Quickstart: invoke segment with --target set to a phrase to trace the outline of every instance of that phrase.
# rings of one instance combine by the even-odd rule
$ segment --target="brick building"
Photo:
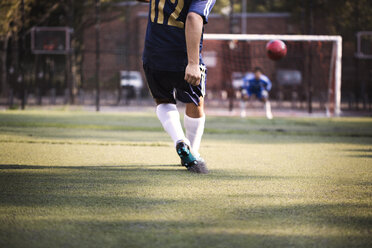
[[[287,42],[288,54],[283,60],[276,62],[269,60],[266,55],[265,46],[266,42],[240,42],[232,49],[228,42],[223,43],[215,41],[204,41],[203,56],[208,68],[208,88],[210,95],[221,96],[221,90],[227,90],[231,87],[234,73],[245,73],[252,70],[256,65],[262,67],[265,73],[273,82],[272,98],[281,99],[290,99],[294,97],[302,101],[308,100],[311,91],[313,100],[320,103],[319,107],[324,108],[324,104],[328,101],[328,92],[331,50],[331,44],[316,43],[295,43]],[[117,11],[103,12],[102,17],[103,21],[101,25],[100,76],[101,85],[103,89],[115,89],[119,87],[119,71],[124,70],[131,70],[143,72],[141,58],[144,42],[148,16],[148,6],[144,4],[137,4],[132,6],[118,7]],[[252,34],[291,34],[298,33],[299,27],[291,22],[291,16],[287,13],[246,13],[245,15],[239,14],[234,14],[235,24],[234,32]],[[85,80],[83,88],[94,89],[95,63],[95,28],[93,26],[85,30],[84,37],[84,43],[85,49],[83,71]],[[231,26],[229,17],[217,14],[210,14],[209,22],[205,27],[205,33],[230,33]],[[278,70],[294,70],[301,71],[302,77],[301,83],[297,85],[280,85],[276,80]],[[242,19],[246,21],[246,25],[242,25]]]
[[[120,17],[101,23],[101,29],[100,72],[102,84],[104,88],[116,88],[119,82],[119,70],[131,70],[142,71],[142,65],[141,56],[143,48],[145,36],[148,14],[148,5],[139,4],[127,7],[120,10],[127,18]],[[248,13],[244,16],[247,23],[247,28],[246,33],[257,34],[285,34],[292,33],[294,28],[290,23],[290,15],[286,13],[275,13],[253,14]],[[203,52],[208,66],[208,88],[215,90],[219,90],[226,87],[226,83],[231,79],[231,72],[228,76],[221,59],[223,55],[222,47],[210,41],[206,41]],[[85,86],[93,88],[95,65],[95,28],[92,27],[85,30],[84,37],[84,47],[85,47],[83,71],[86,82]],[[230,21],[228,17],[216,14],[210,14],[209,22],[205,27],[205,33],[229,33],[230,27]],[[102,20],[106,19],[119,13],[108,12],[102,14]],[[240,20],[236,28],[241,30],[241,20],[242,16],[238,14],[234,17]],[[259,65],[255,64],[245,63],[244,71],[251,70],[247,67]],[[258,57],[265,57],[265,52],[263,49]],[[270,74],[274,67],[272,66],[267,70]],[[213,59],[218,59],[217,63],[213,63]]]

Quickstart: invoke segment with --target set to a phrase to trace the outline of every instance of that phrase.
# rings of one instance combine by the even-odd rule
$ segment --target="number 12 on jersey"
[[[184,23],[181,21],[177,20],[184,6],[184,0],[171,0],[169,1],[173,4],[170,5],[175,8],[168,18],[167,25],[176,27],[180,28],[184,28]],[[164,24],[164,5],[165,7],[166,0],[159,0],[157,10],[158,8],[157,17],[157,23],[160,24]],[[152,0],[151,3],[151,22],[155,22],[156,10],[156,0]]]

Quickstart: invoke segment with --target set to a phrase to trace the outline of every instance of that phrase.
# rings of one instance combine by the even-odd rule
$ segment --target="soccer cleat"
[[[191,152],[189,147],[185,142],[181,141],[182,142],[177,143],[176,148],[177,154],[180,156],[181,160],[181,164],[187,168],[187,170],[191,172],[204,174],[208,173],[208,168],[207,170],[206,164],[202,158],[195,158],[195,157]]]
[[[177,143],[176,147],[177,153],[181,159],[181,164],[186,167],[188,167],[192,165],[197,163],[197,161],[193,154],[191,152],[189,147],[185,142],[181,141]]]
[[[185,167],[189,170],[188,171],[201,174],[208,174],[209,172],[205,162],[202,158],[199,158],[195,161],[197,161],[197,163],[192,165],[193,166]]]

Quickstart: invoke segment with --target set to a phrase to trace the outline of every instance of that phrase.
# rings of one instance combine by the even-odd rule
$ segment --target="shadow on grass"
[[[53,173],[49,175],[44,171],[48,171],[53,169],[58,170],[67,170],[74,171],[74,173],[79,172],[78,174],[81,175],[92,172],[100,172],[115,173],[115,177],[120,175],[125,176],[129,176],[129,172],[134,175],[142,173],[143,179],[150,175],[158,174],[160,176],[181,176],[180,179],[185,175],[187,180],[190,177],[196,177],[201,180],[211,180],[209,179],[218,180],[281,180],[304,179],[310,177],[290,176],[264,175],[258,175],[254,173],[236,171],[218,170],[214,169],[208,174],[201,174],[191,173],[186,170],[186,168],[178,164],[138,165],[108,166],[49,166],[27,165],[7,165],[0,165],[0,172],[3,170],[11,170],[7,173],[8,177],[12,173],[11,171],[24,170],[40,170],[45,172],[38,173],[33,172],[31,176],[43,175],[53,177],[53,175],[58,175],[58,173]],[[66,176],[63,172],[61,175]],[[92,178],[88,179],[92,181]]]
[[[370,155],[363,154],[359,155],[351,155],[347,157],[361,158],[372,158],[372,154]]]
[[[39,220],[38,225],[44,227],[33,230],[26,229],[21,226],[14,226],[10,227],[0,226],[1,234],[0,244],[11,246],[15,244],[23,244],[27,247],[79,247],[173,247],[184,248],[188,247],[239,248],[247,247],[254,248],[263,248],[313,247],[336,248],[370,247],[371,241],[368,230],[364,229],[359,232],[330,234],[322,232],[327,224],[313,222],[313,234],[300,234],[301,226],[295,231],[283,231],[288,228],[292,230],[296,228],[296,223],[284,223],[280,226],[276,223],[265,229],[257,228],[260,224],[246,222],[238,225],[230,225],[231,221],[218,223],[205,221],[140,220],[105,220],[94,218],[89,220],[64,218],[51,221]],[[309,223],[305,222],[300,224],[309,227]],[[261,226],[268,220],[263,219]],[[283,232],[278,231],[279,227]]]
[[[142,168],[147,169],[145,168],[151,169],[152,167],[156,168],[161,167],[170,167],[183,168],[179,165],[175,164],[153,165],[136,165],[114,166],[52,166],[30,165],[15,165],[9,164],[7,165],[0,165],[0,170],[5,170],[12,169],[16,170],[31,169],[43,170],[44,169],[60,169],[81,170],[105,170],[109,171],[116,170],[128,170],[132,168]],[[158,170],[165,171],[165,169],[164,169],[160,169]]]
[[[45,232],[46,236],[39,236],[39,239],[30,239],[27,244],[27,247],[47,247],[48,244],[54,247],[141,247],[145,248],[150,247],[175,247],[179,248],[194,247],[206,248],[210,247],[217,248],[238,248],[242,247],[257,248],[286,248],[290,247],[303,248],[311,247],[338,248],[370,247],[371,239],[366,235],[357,235],[353,234],[345,235],[340,234],[332,235],[328,235],[325,233],[319,233],[315,235],[287,234],[274,234],[270,230],[258,232],[247,229],[247,233],[242,233],[229,226],[225,226],[224,230],[220,231],[212,231],[210,225],[204,225],[199,222],[155,221],[99,221],[95,220],[91,221],[77,221],[73,223],[67,221],[58,221]],[[69,233],[61,232],[61,227],[66,226],[67,224],[71,230],[75,230],[86,231],[79,233],[78,237],[75,236],[69,237],[65,235]],[[19,238],[27,237],[28,233],[24,233],[20,227],[14,229],[19,231]],[[5,230],[4,234],[9,234],[10,230]],[[48,241],[48,237],[54,237],[56,238]],[[9,240],[9,236],[6,236],[5,241]],[[4,239],[0,243],[4,243]]]
[[[264,222],[269,220],[275,223],[297,225],[308,224],[330,226],[362,230],[364,230],[367,234],[372,227],[372,216],[365,216],[365,211],[370,208],[370,204],[364,203],[321,203],[317,204],[297,204],[281,206],[259,206],[254,208],[244,209],[236,209],[232,216],[232,217],[240,220],[255,221],[260,221]],[[354,212],[358,211],[363,213],[363,216],[356,216],[351,213],[347,215],[345,214],[345,210],[351,210]]]
[[[364,149],[346,149],[343,151],[352,152],[359,152],[368,153],[372,153],[372,149],[370,148],[366,148]]]
[[[297,180],[298,177],[276,176],[218,170],[206,175],[190,174],[180,165],[137,165],[115,166],[63,166],[11,165],[0,165],[0,207],[5,215],[0,213],[0,247],[167,247],[332,247],[367,247],[371,244],[370,231],[372,227],[372,218],[367,214],[362,215],[353,214],[368,211],[370,205],[358,203],[320,204],[310,204],[252,205],[248,207],[239,207],[229,200],[233,205],[226,205],[223,194],[217,201],[206,194],[205,199],[176,198],[162,194],[152,194],[152,190],[161,191],[163,187],[176,187],[176,183],[185,186],[191,183],[198,185],[208,181],[215,181],[217,185],[223,181],[234,183],[244,180],[266,181],[271,180]],[[240,197],[251,198],[253,202],[258,198],[281,198],[284,194],[249,194],[242,192]],[[187,220],[188,216],[196,211],[202,218]],[[329,235],[323,231],[337,229],[342,233]],[[216,201],[217,205],[209,204],[209,200]],[[216,211],[216,215],[207,212]],[[13,210],[22,208],[20,212]],[[150,188],[149,192],[142,192]]]
[[[201,184],[210,183],[217,186],[219,182],[229,183],[234,181],[249,182],[298,179],[298,177],[272,176],[266,175],[257,175],[246,173],[217,170],[207,175],[194,174],[189,172],[183,167],[179,165],[137,165],[115,166],[49,166],[27,165],[0,165],[0,195],[1,199],[0,206],[81,206],[90,207],[111,206],[113,202],[120,206],[131,206],[131,204],[149,206],[155,206],[159,204],[169,204],[174,201],[151,199],[145,200],[134,193],[143,187],[155,188],[159,186],[174,187],[187,187],[190,181],[194,184]],[[107,189],[103,196],[101,191]]]
[[[368,148],[363,148],[365,149],[346,149],[343,151],[357,153],[359,154],[353,154],[347,155],[347,157],[362,158],[372,158],[372,149]]]

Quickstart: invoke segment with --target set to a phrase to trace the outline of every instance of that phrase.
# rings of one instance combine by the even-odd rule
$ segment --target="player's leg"
[[[208,173],[208,171],[204,164],[204,162],[200,160],[200,158],[194,155],[191,149],[190,150],[191,145],[190,141],[185,137],[181,124],[180,120],[180,116],[178,111],[176,105],[172,103],[160,103],[157,107],[157,115],[165,130],[171,137],[175,145],[176,150],[181,159],[181,164],[186,167],[190,171],[198,173]],[[159,99],[156,99],[157,103],[159,103]]]
[[[208,170],[204,161],[200,156],[199,149],[202,137],[204,130],[205,121],[204,104],[204,100],[206,80],[206,70],[204,66],[201,66],[201,72],[202,72],[200,84],[197,86],[193,86],[188,83],[182,78],[177,82],[176,91],[176,98],[182,102],[186,104],[186,108],[184,121],[186,132],[186,137],[190,140],[191,148],[191,152],[196,159],[197,163],[189,165],[185,164],[185,159],[180,155],[181,159],[181,163],[187,167],[189,171],[200,173],[208,173]]]
[[[261,97],[260,97],[261,99],[264,103],[264,107],[267,119],[273,119],[273,116],[271,110],[271,104],[270,104],[268,92],[266,90],[262,90],[261,93]]]
[[[240,100],[240,114],[241,118],[247,117],[246,116],[246,104],[247,100],[243,98]]]
[[[169,134],[173,141],[175,146],[176,146],[178,142],[182,140],[189,144],[189,142],[186,138],[184,133],[182,127],[180,120],[180,116],[177,108],[173,93],[173,87],[172,82],[167,80],[174,78],[175,73],[169,72],[157,71],[152,69],[145,65],[144,64],[144,69],[146,76],[148,85],[151,93],[153,97],[157,104],[156,111],[157,116],[161,123],[165,131]]]
[[[186,109],[184,117],[184,125],[186,132],[186,136],[187,138],[190,142],[192,151],[196,157],[200,157],[199,150],[201,142],[202,137],[204,132],[205,121],[204,106],[204,98],[200,96],[200,100],[199,105],[195,105],[194,103],[187,103],[186,105]]]
[[[247,102],[250,100],[251,96],[253,93],[249,87],[248,89],[244,89],[240,92],[242,93],[240,104],[240,114],[241,118],[247,117],[246,116]]]
[[[205,173],[209,172],[205,169],[199,170],[197,158],[192,152],[190,148],[191,146],[190,142],[185,136],[181,125],[179,113],[175,104],[171,103],[160,103],[157,107],[157,115],[165,130],[171,137],[175,145],[176,150],[181,159],[181,164],[186,167],[187,167],[189,171],[200,173]],[[160,99],[156,99],[158,104]]]
[[[186,108],[184,118],[184,124],[186,132],[186,137],[190,142],[192,151],[196,157],[200,157],[199,150],[202,137],[204,130],[205,122],[204,103],[204,99],[206,83],[206,74],[207,76],[205,65],[200,65],[201,73],[201,80],[199,86],[191,86],[189,83],[181,82],[177,89],[177,93],[176,98],[185,103],[186,103]]]
[[[161,123],[164,129],[169,135],[174,143],[174,144],[176,148],[177,143],[181,141],[185,141],[188,145],[189,143],[184,134],[180,120],[180,115],[178,110],[176,104],[170,102],[166,103],[165,104],[165,100],[155,99],[157,103],[156,112],[157,116]],[[158,102],[163,102],[161,103]]]
[[[273,119],[273,115],[272,114],[270,101],[267,99],[265,102],[265,110],[267,119]]]

